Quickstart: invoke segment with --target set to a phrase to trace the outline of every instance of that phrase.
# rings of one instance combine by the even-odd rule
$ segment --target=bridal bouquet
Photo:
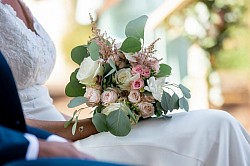
[[[86,45],[76,46],[71,53],[72,60],[80,66],[70,75],[70,80],[65,89],[66,95],[73,98],[67,106],[71,108],[84,104],[94,109],[92,121],[98,131],[101,132],[107,131],[116,136],[125,136],[131,131],[131,125],[136,124],[142,119],[153,117],[168,117],[167,113],[180,108],[188,111],[189,108],[187,99],[191,97],[189,89],[181,84],[177,85],[166,81],[166,77],[170,76],[171,72],[171,67],[165,63],[160,63],[160,59],[154,56],[156,50],[154,46],[158,39],[148,46],[144,48],[144,28],[148,17],[144,15],[128,23],[125,30],[126,38],[122,43],[118,43],[105,33],[101,33],[92,18],[92,29],[93,35]],[[79,114],[84,108],[74,111],[73,117],[69,121],[64,124],[66,128],[70,123],[74,123],[71,133],[75,134]]]

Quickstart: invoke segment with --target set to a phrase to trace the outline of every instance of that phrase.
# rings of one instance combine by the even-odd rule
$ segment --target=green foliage
[[[98,60],[100,56],[99,51],[100,48],[99,45],[98,46],[96,42],[92,40],[89,46],[88,45],[88,50],[90,54],[91,59],[94,61]]]
[[[189,99],[190,98],[191,98],[190,90],[183,85],[181,84],[180,83],[179,87],[181,90],[184,96]]]
[[[189,106],[187,101],[183,96],[181,99],[180,97],[179,104],[180,108],[183,109],[187,110],[188,111],[189,110]]]
[[[130,21],[127,25],[125,31],[125,35],[128,37],[132,37],[138,39],[138,40],[143,39],[144,41],[144,30],[148,17],[149,16],[144,15],[140,17],[135,19],[135,20]]]
[[[75,116],[78,111],[76,111],[78,110],[74,111],[73,115],[70,120],[69,120],[64,123],[64,128],[67,128],[72,122]]]
[[[65,89],[65,93],[68,97],[72,97],[83,96],[85,92],[84,85],[80,83],[79,82],[76,77],[76,75],[78,71],[78,69],[77,69],[71,74],[70,78],[70,82],[66,85]]]
[[[78,121],[78,116],[76,116],[75,122],[73,126],[72,127],[72,135],[75,135],[77,125]]]
[[[160,64],[160,66],[159,73],[155,76],[158,77],[162,77],[169,76],[171,73],[172,68],[168,65],[166,64]]]
[[[69,108],[73,108],[83,104],[87,102],[87,98],[86,98],[82,96],[77,96],[79,97],[76,97],[71,100],[70,99],[70,103],[68,105]]]
[[[104,114],[100,113],[97,113],[93,115],[92,121],[96,128],[98,132],[104,132],[109,131],[107,124],[106,117],[108,117]]]
[[[178,85],[173,84],[169,84],[166,88],[167,88],[173,92],[173,93],[171,96],[167,91],[163,91],[163,93],[161,99],[161,103],[156,103],[157,110],[160,111],[164,112],[165,115],[169,110],[171,112],[176,109],[180,109],[179,108],[186,110],[184,111],[189,111],[189,106],[187,100],[187,99],[191,97],[190,92],[190,90],[183,85],[181,84],[177,86]],[[174,91],[170,86],[173,86],[177,88],[182,92],[183,96],[180,98]]]
[[[129,133],[131,129],[131,125],[130,121],[128,117],[124,112],[124,111],[119,109],[119,110],[114,111],[110,113],[107,117],[107,125],[110,133],[116,136],[125,136]]]
[[[140,40],[137,39],[133,37],[127,37],[123,42],[121,47],[120,50],[126,53],[133,53],[137,52],[141,50],[141,44]]]
[[[131,128],[131,126],[130,121],[128,117],[124,112],[123,110],[118,110],[111,112],[107,117],[105,114],[99,113],[94,114],[92,121],[96,128],[98,132],[103,132],[108,131],[112,134],[116,136],[125,136],[130,132]]]
[[[73,61],[79,65],[80,65],[84,58],[88,57],[89,55],[88,51],[87,50],[87,46],[83,45],[79,46],[78,46],[72,49],[71,53],[71,57]]]
[[[171,111],[174,109],[171,109],[170,102],[171,97],[170,94],[166,93],[168,92],[163,91],[163,94],[161,100],[161,106],[165,111],[163,112],[168,112],[168,110]]]
[[[116,67],[114,62],[110,59],[109,62],[109,66],[108,64],[106,65],[105,63],[104,67],[104,71],[105,75],[104,78],[112,74],[116,71]]]
[[[170,108],[174,110],[175,109],[179,109],[179,98],[177,94],[175,93],[171,96],[170,101],[169,105],[170,103]]]

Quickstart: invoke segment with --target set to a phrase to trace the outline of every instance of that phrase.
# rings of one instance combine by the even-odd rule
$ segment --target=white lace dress
[[[2,4],[0,0],[0,49],[10,66],[12,70],[17,86],[24,113],[27,118],[35,119],[52,120],[64,120],[63,116],[58,112],[52,104],[52,100],[48,93],[48,89],[43,85],[49,77],[51,72],[53,69],[55,61],[55,48],[50,38],[42,27],[32,15],[29,10],[22,1],[20,1],[23,7],[27,9],[29,16],[32,17],[35,32],[28,29],[22,20],[16,17],[16,13],[11,6],[6,4]]]
[[[144,120],[134,127],[128,136],[124,137],[116,137],[108,133],[100,133],[76,142],[75,145],[79,150],[90,154],[101,160],[139,165],[166,166],[250,166],[250,137],[237,120],[227,113],[223,111],[207,110],[200,110],[187,113],[182,113],[174,114],[172,119],[154,119]],[[39,23],[33,17],[34,23],[35,33],[26,28],[22,21],[16,18],[15,13],[9,5],[4,5],[0,3],[0,48],[5,57],[10,65],[16,80],[25,116],[33,119],[60,120],[64,118],[55,109],[49,96],[47,89],[43,85],[48,78],[54,65],[55,59],[55,49],[50,39]]]

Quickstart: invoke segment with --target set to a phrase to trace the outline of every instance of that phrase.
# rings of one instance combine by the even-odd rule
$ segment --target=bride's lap
[[[135,125],[127,137],[116,137],[108,133],[100,133],[89,137],[83,140],[76,142],[75,144],[80,150],[91,154],[97,157],[97,159],[112,161],[134,163],[139,164],[152,163],[149,165],[154,165],[157,160],[159,165],[166,162],[170,165],[172,160],[175,164],[178,159],[179,164],[192,165],[198,165],[215,156],[210,156],[209,152],[215,155],[222,152],[219,148],[226,148],[219,144],[222,141],[233,137],[232,139],[240,139],[244,138],[244,143],[249,146],[250,142],[249,136],[242,128],[238,121],[225,111],[213,110],[200,110],[198,111],[193,111],[186,113],[187,112],[173,114],[172,119],[157,119],[155,118],[144,120]]]

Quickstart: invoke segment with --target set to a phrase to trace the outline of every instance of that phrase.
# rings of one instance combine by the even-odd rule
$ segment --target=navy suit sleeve
[[[29,141],[24,137],[23,133],[7,128],[0,126],[0,165],[2,165],[4,163],[18,159],[25,159],[26,154],[29,143]]]
[[[1,105],[0,112],[1,116],[0,117],[0,125],[19,131],[24,132],[26,132],[26,125],[25,123],[21,105],[14,79],[11,71],[6,61],[1,52],[0,53],[0,107]]]

